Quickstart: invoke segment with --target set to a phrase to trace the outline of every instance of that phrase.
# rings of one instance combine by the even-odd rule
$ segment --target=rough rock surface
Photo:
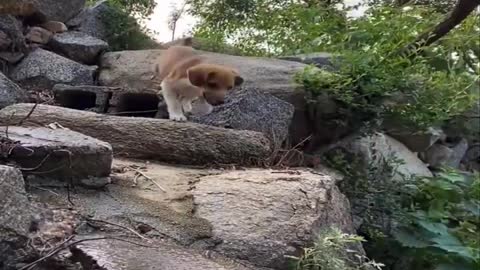
[[[261,163],[269,157],[271,153],[269,141],[262,133],[250,131],[225,129],[193,123],[181,123],[160,119],[111,116],[47,105],[38,105],[35,111],[30,115],[29,120],[42,124],[58,123],[63,126],[101,140],[110,143],[117,155],[139,158],[144,158],[189,165],[235,164],[249,165]],[[5,124],[9,121],[16,123],[26,116],[30,111],[33,104],[16,104],[5,108],[0,111],[0,122]]]
[[[15,147],[7,158],[9,162],[13,162],[25,169],[23,173],[38,175],[63,180],[79,180],[91,177],[101,178],[102,177],[109,177],[113,158],[112,153],[112,149],[109,144],[76,132],[64,129],[34,128],[30,128],[10,126],[8,130],[9,138],[20,143]],[[5,133],[5,127],[0,127],[0,132]]]
[[[94,85],[94,75],[96,68],[80,64],[51,52],[38,48],[32,52],[19,63],[11,72],[11,78],[26,88],[41,89],[50,89],[56,84],[60,83],[74,85]]]
[[[195,122],[220,127],[242,130],[250,130],[264,133],[266,137],[270,139],[273,145],[274,149],[278,149],[288,136],[288,131],[294,111],[293,105],[268,94],[264,94],[257,90],[253,89],[243,89],[241,90],[236,90],[231,94],[227,96],[224,104],[214,107],[213,111],[207,115],[199,116],[194,115],[190,118]]]
[[[13,265],[20,255],[18,252],[26,243],[35,211],[30,202],[26,194],[24,180],[20,171],[12,167],[0,165],[0,251],[0,269],[15,269]]]
[[[223,64],[237,68],[245,80],[243,88],[248,89],[257,89],[264,93],[269,93],[294,105],[304,98],[303,91],[296,86],[292,81],[293,75],[298,71],[302,70],[306,65],[299,63],[288,61],[264,58],[246,57],[234,56],[205,52],[198,52],[209,57],[212,63]],[[162,50],[144,50],[142,51],[132,51],[112,52],[104,54],[101,59],[101,69],[99,77],[99,84],[107,86],[116,86],[128,88],[157,88],[157,85],[151,80],[154,74],[155,66],[158,62],[161,56]]]
[[[380,133],[376,133],[372,135],[360,137],[358,136],[345,139],[339,146],[342,151],[353,155],[355,162],[359,162],[366,173],[368,170],[382,168],[387,165],[387,162],[391,162],[395,163],[397,161],[403,162],[403,164],[393,164],[396,168],[396,173],[394,177],[394,180],[408,179],[415,176],[432,176],[432,174],[425,164],[403,144],[387,135]]]
[[[34,43],[43,44],[47,44],[53,36],[52,32],[49,31],[41,27],[39,27],[35,26],[35,27],[30,28],[26,36],[24,37],[29,41]]]
[[[11,15],[0,15],[0,30],[7,34],[8,38],[10,39],[12,43],[9,47],[14,51],[25,51],[26,49],[25,37],[23,36],[22,22],[18,20],[18,19]]]
[[[348,200],[339,192],[335,184],[336,179],[326,174],[301,170],[289,171],[278,171],[258,169],[253,169],[245,171],[231,171],[216,175],[201,177],[193,190],[195,209],[195,216],[207,219],[213,226],[213,236],[222,240],[213,249],[233,258],[244,258],[257,265],[279,269],[286,269],[286,259],[283,255],[292,255],[299,251],[299,247],[310,244],[320,230],[335,226],[351,234],[353,231]]]
[[[102,40],[91,36],[82,32],[75,31],[71,31],[66,33],[56,34],[51,41],[50,44],[54,51],[64,55],[70,59],[82,63],[90,65],[95,64],[96,60],[100,53],[104,51],[108,48],[108,44]]]
[[[401,130],[391,130],[387,131],[387,134],[396,139],[402,143],[406,146],[412,151],[417,153],[422,152],[426,150],[444,136],[442,129],[429,128],[426,132],[416,133],[411,131]]]
[[[8,49],[12,43],[12,41],[5,32],[0,30],[0,51],[2,51]]]
[[[12,104],[17,103],[23,102],[27,101],[27,97],[25,92],[17,85],[6,77],[3,73],[0,72],[0,109]]]
[[[153,248],[137,246],[118,241],[110,240],[103,240],[99,241],[93,241],[82,243],[76,247],[81,255],[93,260],[105,270],[154,270],[158,269],[165,270],[226,270],[255,270],[260,268],[253,267],[238,263],[223,258],[219,258],[214,259],[203,256],[200,252],[186,249],[177,245],[162,242],[157,244]],[[101,237],[102,235],[94,236]]]
[[[108,5],[106,0],[98,1],[95,5],[91,7],[85,8],[74,18],[67,22],[67,25],[73,29],[87,34],[102,40],[106,40],[107,36],[107,28],[103,21],[102,22],[102,17],[109,9]]]
[[[63,33],[67,31],[68,31],[68,29],[66,25],[64,23],[56,21],[49,21],[42,24],[41,27],[55,34],[58,33]]]
[[[421,154],[422,159],[432,168],[437,169],[444,167],[458,168],[469,147],[468,142],[464,139],[460,139],[459,141],[449,147],[448,145],[442,144],[435,144],[428,149],[428,150]]]

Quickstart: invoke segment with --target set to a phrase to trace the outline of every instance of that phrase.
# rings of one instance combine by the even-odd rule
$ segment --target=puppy
[[[184,46],[171,46],[163,54],[160,63],[156,68],[158,79],[161,80],[161,92],[165,101],[169,115],[169,119],[176,121],[187,121],[185,114],[192,111],[192,102],[198,99],[202,106],[209,104],[211,112],[211,105],[217,105],[223,103],[227,92],[234,87],[242,84],[244,80],[237,71],[230,67],[208,63],[207,58],[197,54],[193,48]]]

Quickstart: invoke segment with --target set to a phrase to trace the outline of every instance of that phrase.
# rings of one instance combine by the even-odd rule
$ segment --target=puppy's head
[[[225,97],[228,91],[239,85],[243,84],[244,80],[238,73],[237,71],[231,68],[223,66],[210,64],[201,64],[190,68],[187,70],[188,78],[193,85],[203,88],[205,90],[204,95],[205,99],[212,105],[218,105],[224,103]]]

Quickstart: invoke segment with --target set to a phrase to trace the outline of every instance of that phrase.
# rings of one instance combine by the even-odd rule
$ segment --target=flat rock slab
[[[33,16],[36,20],[45,21],[49,21],[49,20],[65,22],[80,12],[87,0],[2,0],[2,6],[0,6],[0,11],[9,14],[26,17]]]
[[[75,180],[81,180],[91,178],[101,178],[110,176],[112,160],[112,149],[109,144],[73,131],[64,129],[34,128],[30,128],[11,126],[8,129],[8,135],[9,139],[20,142],[13,149],[7,160],[21,166],[24,173],[61,180],[68,180],[72,178]],[[0,127],[0,133],[5,134],[6,127]]]
[[[224,258],[210,258],[203,256],[200,252],[163,242],[156,244],[149,244],[154,247],[138,246],[119,241],[111,240],[101,240],[99,241],[91,241],[82,243],[76,246],[83,256],[92,259],[105,270],[198,270],[259,270],[261,269],[250,266],[246,266]],[[91,236],[85,238],[91,238]]]
[[[27,96],[23,89],[22,89],[16,84],[9,79],[2,73],[0,71],[0,109],[12,104],[17,103],[23,102],[27,101]]]
[[[227,96],[225,103],[219,106],[215,106],[212,112],[206,115],[200,116],[192,116],[191,120],[198,123],[220,127],[242,130],[249,130],[261,132],[272,142],[273,149],[279,149],[288,136],[289,128],[294,112],[294,106],[289,103],[275,97],[271,95],[262,93],[255,89],[243,89],[238,90]]]
[[[269,93],[277,97],[295,105],[304,100],[304,93],[299,85],[296,85],[293,81],[293,76],[299,71],[303,70],[307,65],[300,63],[275,59],[250,57],[235,56],[199,51],[197,53],[207,56],[210,63],[223,64],[237,68],[245,80],[243,87],[247,89],[251,88],[256,89],[264,93]],[[155,70],[155,66],[159,61],[164,50],[142,50],[140,51],[130,51],[110,52],[102,55],[100,64],[101,68],[99,76],[99,84],[107,86],[115,86],[128,88],[151,89],[157,88],[157,84],[151,80]]]
[[[209,221],[212,225],[213,237],[223,240],[212,249],[233,258],[246,258],[255,265],[280,269],[286,269],[287,261],[285,255],[294,255],[301,250],[297,248],[309,245],[319,231],[334,226],[346,232],[353,233],[353,228],[348,200],[340,193],[335,184],[337,179],[325,173],[314,173],[306,170],[280,171],[257,169],[251,169],[243,171],[231,171],[216,175],[201,177],[192,192],[195,206],[194,214]]]
[[[188,122],[181,123],[167,120],[149,118],[112,116],[48,105],[38,105],[34,112],[29,116],[28,120],[46,125],[56,122],[65,127],[104,141],[111,144],[117,155],[139,158],[151,159],[179,164],[194,165],[230,164],[245,165],[259,164],[266,161],[271,156],[271,148],[268,140],[262,133],[251,131],[226,129]],[[29,113],[33,104],[15,104],[0,110],[0,123],[17,123]]]
[[[0,250],[3,250],[0,254],[0,266],[3,269],[16,269],[13,267],[20,255],[14,246],[24,246],[27,242],[29,231],[35,212],[28,198],[22,173],[16,168],[0,165]]]
[[[66,23],[69,28],[78,31],[83,32],[92,36],[107,41],[107,27],[104,22],[103,17],[106,16],[111,9],[109,5],[107,0],[103,0],[98,2],[94,5],[89,7],[84,8],[79,14],[70,20]]]
[[[67,57],[72,60],[89,65],[95,64],[97,59],[101,52],[105,51],[108,47],[108,43],[104,41],[94,37],[82,32],[76,31],[72,31],[54,35],[52,39],[49,44],[53,50]]]
[[[96,66],[89,66],[83,65],[61,56],[52,52],[37,48],[22,60],[11,72],[11,79],[28,88],[43,90],[44,89],[51,89],[56,84],[83,85],[94,85],[94,74],[96,70]]]

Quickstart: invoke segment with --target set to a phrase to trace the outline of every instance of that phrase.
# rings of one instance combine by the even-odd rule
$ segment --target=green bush
[[[160,44],[158,43],[151,37],[153,33],[138,23],[138,20],[142,20],[151,15],[155,6],[155,1],[151,0],[109,0],[107,3],[109,8],[106,12],[102,14],[102,20],[104,23],[107,31],[106,36],[106,40],[109,44],[112,51],[150,49],[159,48]]]
[[[358,245],[365,240],[361,237],[356,235],[344,234],[339,230],[334,228],[321,232],[318,236],[313,247],[304,249],[304,253],[300,258],[290,257],[296,262],[294,268],[296,270],[367,270],[382,269],[383,264],[377,263],[375,261],[371,261],[359,252],[352,249],[352,246]]]
[[[405,219],[396,229],[393,235],[395,240],[403,247],[403,256],[410,258],[412,269],[417,269],[421,266],[425,269],[472,269],[480,269],[480,175],[466,176],[453,171],[446,171],[432,178],[422,177],[417,182],[404,186],[404,194],[406,198],[404,202],[405,208]]]
[[[429,48],[425,48],[426,52],[412,57],[402,55],[399,51],[414,40],[418,34],[432,26],[431,20],[418,20],[423,17],[438,18],[431,9],[418,7],[408,12],[395,8],[382,7],[373,10],[365,17],[349,21],[344,31],[325,35],[328,40],[342,40],[338,43],[321,41],[325,38],[321,36],[318,48],[333,52],[339,56],[334,59],[334,63],[337,68],[336,74],[331,74],[319,69],[309,68],[296,76],[296,81],[303,84],[308,91],[315,93],[327,92],[340,102],[352,108],[359,109],[365,113],[374,113],[377,117],[392,119],[403,125],[420,129],[441,124],[445,121],[469,109],[478,98],[477,93],[479,77],[475,70],[469,69],[462,57],[452,57],[452,55],[467,55],[476,44],[473,36],[480,34],[479,29],[473,26],[480,21],[478,15],[468,18],[465,25],[453,31],[447,40]],[[464,45],[460,44],[458,40],[465,40]],[[477,63],[473,66],[478,65],[478,59],[473,58]]]
[[[342,151],[335,150],[325,156],[327,164],[339,170],[346,176],[340,184],[340,188],[351,201],[353,212],[364,220],[359,232],[368,239],[365,246],[369,257],[386,264],[386,269],[395,269],[450,270],[472,270],[480,268],[480,221],[480,174],[465,175],[456,171],[446,170],[433,177],[417,177],[394,180],[393,176],[396,172],[396,167],[403,161],[382,156],[387,165],[380,168],[367,165],[367,171],[359,158],[348,156]]]

